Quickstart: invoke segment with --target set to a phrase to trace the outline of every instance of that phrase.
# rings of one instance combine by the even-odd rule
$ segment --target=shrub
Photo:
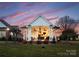
[[[72,37],[72,40],[76,40],[77,34],[73,31],[75,30],[69,30],[71,29],[63,31],[62,35],[60,36],[60,40],[71,40]]]
[[[5,37],[1,37],[0,40],[1,41],[6,41],[6,38]]]

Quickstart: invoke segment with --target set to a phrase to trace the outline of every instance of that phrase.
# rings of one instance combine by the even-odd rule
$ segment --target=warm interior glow
[[[49,28],[46,26],[33,26],[32,29],[32,37],[36,42],[38,40],[38,36],[45,38],[41,40],[44,41],[46,38],[47,37],[49,36]]]

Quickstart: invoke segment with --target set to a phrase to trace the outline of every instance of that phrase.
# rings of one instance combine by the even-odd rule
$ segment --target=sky
[[[38,16],[43,16],[48,20],[54,20],[60,18],[58,17],[62,17],[68,15],[72,18],[76,19],[74,20],[79,20],[79,3],[77,2],[48,2],[50,3],[46,2],[0,2],[0,18],[4,18],[5,21],[12,25],[19,25],[19,26],[28,24],[29,23],[33,20]]]

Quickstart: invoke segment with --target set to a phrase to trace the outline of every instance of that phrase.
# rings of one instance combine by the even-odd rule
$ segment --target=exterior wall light
[[[6,30],[9,31],[11,29],[7,28]]]

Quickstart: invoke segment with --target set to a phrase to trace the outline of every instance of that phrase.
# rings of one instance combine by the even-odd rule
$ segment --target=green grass
[[[45,48],[42,48],[42,45],[40,44],[38,45],[38,44],[10,44],[9,42],[8,44],[0,44],[0,55],[1,57],[40,57],[41,56],[41,57],[53,57],[53,56],[79,56],[79,44],[47,44],[45,45]],[[77,52],[74,52],[74,50]],[[74,53],[76,53],[75,55]],[[68,50],[68,51],[65,51]],[[73,53],[71,54],[71,53]],[[73,55],[72,55],[73,54]]]

